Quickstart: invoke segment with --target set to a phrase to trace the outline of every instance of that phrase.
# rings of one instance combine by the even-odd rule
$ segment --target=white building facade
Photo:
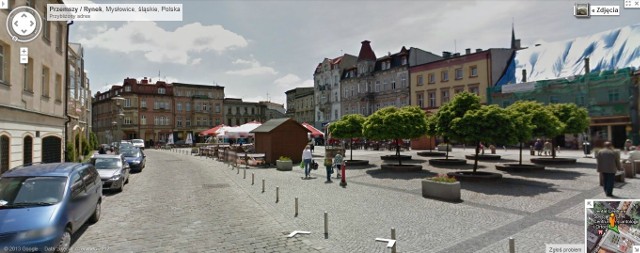
[[[342,117],[341,103],[340,82],[343,70],[356,64],[357,57],[349,54],[343,54],[345,55],[333,59],[325,58],[317,67],[314,73],[315,117],[315,128],[322,129],[327,123],[338,120]]]

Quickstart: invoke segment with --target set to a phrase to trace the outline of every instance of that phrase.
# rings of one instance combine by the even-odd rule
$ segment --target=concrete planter
[[[293,166],[292,161],[290,160],[284,161],[280,160],[276,160],[277,170],[284,171],[291,171]]]
[[[460,182],[449,183],[445,182],[438,182],[427,179],[423,179],[422,182],[422,193],[423,197],[453,202],[457,202],[461,201],[461,189]]]
[[[438,150],[436,151],[447,151],[447,149],[448,147],[448,151],[452,152],[450,151],[452,151],[451,145],[438,145],[436,149]]]

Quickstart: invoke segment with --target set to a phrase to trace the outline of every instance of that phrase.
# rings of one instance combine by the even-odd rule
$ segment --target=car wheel
[[[98,201],[95,208],[94,212],[90,218],[89,221],[92,223],[97,223],[99,221],[101,213],[101,203],[102,202]]]
[[[124,187],[125,181],[124,183],[124,179],[123,178],[121,184],[120,188],[117,189],[117,192],[122,192]]]
[[[55,251],[57,253],[65,253],[69,252],[71,241],[71,231],[69,227],[66,227],[59,241]]]
[[[129,182],[129,177],[128,176],[126,180],[125,183],[126,184],[130,183]]]

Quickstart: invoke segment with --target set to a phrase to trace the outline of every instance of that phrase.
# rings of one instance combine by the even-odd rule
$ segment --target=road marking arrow
[[[396,240],[392,239],[377,238],[374,240],[378,241],[387,242],[387,248],[390,248],[394,246],[396,242]]]
[[[295,237],[296,234],[309,234],[312,232],[306,231],[294,231],[292,232],[286,237],[290,238]]]

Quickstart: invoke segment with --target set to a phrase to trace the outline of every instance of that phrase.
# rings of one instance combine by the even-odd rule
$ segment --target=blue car
[[[139,172],[141,172],[144,168],[146,164],[146,156],[142,150],[134,147],[134,148],[123,149],[120,153],[123,155],[126,161],[129,165],[132,171]]]
[[[9,170],[0,176],[0,249],[9,252],[68,252],[71,244],[71,236],[87,221],[96,222],[100,219],[102,195],[102,184],[98,172],[91,164],[69,163],[53,163],[22,166]]]

